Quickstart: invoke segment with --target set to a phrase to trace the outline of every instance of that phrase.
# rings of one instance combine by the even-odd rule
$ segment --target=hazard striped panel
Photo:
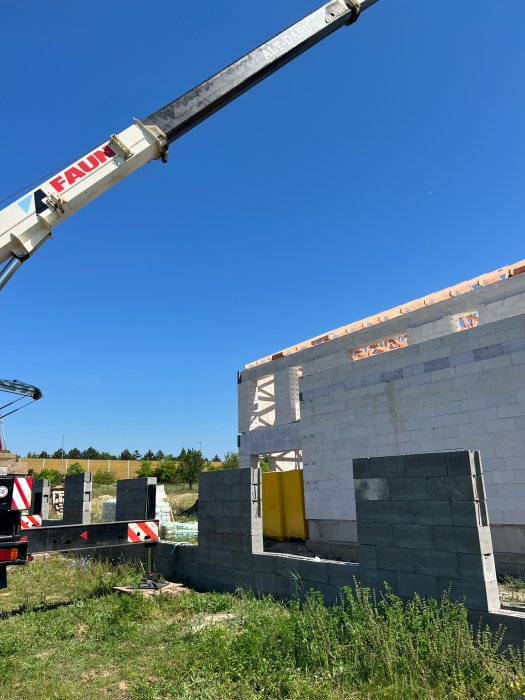
[[[21,529],[27,529],[35,527],[42,527],[42,515],[22,515],[20,521]]]
[[[158,540],[158,523],[153,521],[146,522],[136,522],[128,524],[128,542],[132,543],[139,542],[149,542]]]
[[[14,480],[12,496],[12,503],[11,508],[14,510],[25,510],[29,508],[31,503],[31,495],[33,483],[32,477],[16,477]]]

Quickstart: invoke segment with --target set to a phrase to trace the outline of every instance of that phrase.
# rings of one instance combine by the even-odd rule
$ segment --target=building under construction
[[[492,535],[497,564],[514,568],[525,562],[525,294],[525,260],[319,336],[246,365],[239,375],[239,442],[241,467],[255,466],[262,455],[268,456],[271,470],[303,469],[305,509],[311,543],[331,554],[354,556],[357,539],[352,459],[364,457],[457,450],[480,450],[483,461]]]

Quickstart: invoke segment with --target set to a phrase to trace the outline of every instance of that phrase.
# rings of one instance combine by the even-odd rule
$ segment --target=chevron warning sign
[[[12,503],[11,508],[14,510],[25,510],[30,507],[33,482],[32,477],[16,477],[14,481],[12,496]]]
[[[158,540],[158,524],[152,520],[147,522],[136,522],[128,524],[128,542],[132,543],[141,542],[150,542]]]
[[[22,515],[20,521],[21,529],[27,529],[35,527],[42,527],[42,515]]]

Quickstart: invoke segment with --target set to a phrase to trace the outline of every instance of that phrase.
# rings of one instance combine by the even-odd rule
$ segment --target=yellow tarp
[[[308,527],[305,516],[303,470],[292,470],[283,472],[268,472],[262,474],[263,533],[266,537],[279,540],[290,539],[299,539],[306,540],[308,536]]]

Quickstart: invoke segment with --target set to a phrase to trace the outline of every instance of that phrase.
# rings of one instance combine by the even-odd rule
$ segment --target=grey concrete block
[[[232,551],[232,565],[234,569],[239,570],[253,570],[252,557],[251,553]]]
[[[385,570],[379,568],[377,571],[377,584],[376,589],[380,592],[384,592],[388,587],[395,592],[397,587],[397,577],[402,574],[399,574],[393,571]]]
[[[481,514],[479,506],[476,502],[470,501],[457,501],[452,504],[453,525],[458,526],[466,526],[471,527],[481,524]]]
[[[236,588],[253,589],[255,588],[254,572],[249,570],[234,570],[234,584]]]
[[[275,556],[270,554],[254,554],[252,558],[252,563],[254,571],[260,573],[275,573]]]
[[[368,478],[370,475],[370,458],[359,458],[352,460],[353,474],[354,479]]]
[[[172,550],[172,560],[179,562],[189,562],[193,561],[195,551],[197,550],[197,546],[193,545],[177,544]],[[161,545],[157,545],[154,549],[155,554],[155,550]]]
[[[457,554],[455,552],[421,551],[414,551],[414,564],[416,573],[430,575],[439,577],[460,578],[460,573]]]
[[[249,486],[241,484],[242,485],[235,485],[231,487],[231,492],[230,497],[226,500],[245,501],[251,497],[251,492]]]
[[[233,524],[233,518],[224,516],[215,518],[215,528],[217,533],[222,534],[226,533],[230,534],[234,533]]]
[[[205,501],[201,504],[199,494],[199,525],[202,517],[221,517],[225,514],[224,511],[224,502],[217,500],[209,501]]]
[[[405,455],[405,467],[407,476],[445,476],[447,472],[446,453],[441,452],[439,453],[429,453]]]
[[[210,549],[224,549],[223,542],[223,535],[216,532],[214,533],[207,533],[203,535],[199,534],[199,546],[201,543]],[[202,541],[203,536],[206,538]]]
[[[443,500],[456,501],[473,500],[474,496],[473,485],[473,477],[469,475],[465,476],[429,477],[427,481],[428,489],[428,497],[433,500]]]
[[[407,501],[405,502],[399,501],[395,502],[389,501],[385,501],[383,502],[374,502],[373,505],[374,521],[380,523],[412,523],[411,503]],[[357,516],[359,522],[359,504],[357,504]]]
[[[215,520],[213,516],[205,515],[199,512],[198,525],[200,534],[207,533],[213,533],[215,530]]]
[[[300,577],[300,567],[299,560],[294,557],[286,555],[276,555],[274,562],[274,570],[277,575],[289,577],[291,576]]]
[[[286,576],[276,575],[277,595],[282,598],[299,598],[303,590],[299,581]]]
[[[464,602],[464,597],[461,585],[461,580],[447,577],[438,577],[438,593],[439,597],[446,596],[450,601],[457,602]]]
[[[359,571],[359,565],[351,563],[340,563],[330,562],[328,565],[328,583],[334,586],[341,587],[348,586],[353,587]]]
[[[485,611],[489,609],[489,597],[488,592],[494,585],[497,590],[497,582],[491,582],[488,589],[484,582],[480,581],[462,580],[461,584],[464,601],[465,606],[472,609],[482,610]]]
[[[393,526],[388,523],[362,523],[358,521],[357,527],[358,539],[359,545],[383,545],[387,546],[393,544]]]
[[[277,578],[275,574],[266,572],[259,572],[255,571],[254,574],[254,588],[262,593],[265,593],[274,595],[278,593]]]
[[[431,526],[427,525],[394,524],[392,527],[392,544],[397,547],[403,547],[417,549],[433,549],[433,535]]]
[[[218,549],[216,550],[210,550],[210,564],[212,564],[233,569],[233,552],[226,550],[222,550]]]
[[[427,483],[427,478],[407,477],[402,478],[389,478],[388,481],[390,497],[391,501],[403,501],[424,500],[428,498]]]
[[[501,343],[496,344],[491,346],[477,349],[474,350],[474,360],[476,361],[488,359],[495,357],[501,356],[503,353],[503,347]]]
[[[210,560],[210,550],[203,547],[199,544],[195,553],[194,552],[193,561],[200,564],[209,564]]]
[[[307,580],[311,582],[328,584],[328,564],[322,561],[306,560],[301,560],[299,563],[299,573],[302,580]]]
[[[213,573],[212,575],[213,579],[220,583],[234,588],[235,584],[235,578],[233,569],[229,567],[216,565],[215,567],[212,567]]]
[[[361,586],[370,588],[377,589],[378,585],[378,581],[377,568],[368,568],[360,566],[357,577],[358,581]]]
[[[446,502],[418,501],[412,501],[409,503],[410,509],[410,520],[412,524],[433,525],[453,525],[452,507],[450,503]]]
[[[462,579],[472,581],[481,581],[494,580],[496,576],[495,566],[494,562],[493,555],[481,555],[458,553],[459,567],[460,575]]]
[[[214,488],[215,496],[216,501],[223,501],[238,500],[233,497],[233,489],[240,487],[234,486],[221,485]]]
[[[422,596],[427,596],[437,598],[439,594],[438,587],[438,577],[421,574],[413,574],[407,573],[405,574],[398,574],[397,581],[397,591],[400,596],[405,597],[411,597],[416,593]]]
[[[378,568],[390,571],[405,572],[414,572],[414,550],[405,548],[393,547],[384,547],[378,546],[376,549]]]
[[[467,476],[475,473],[474,468],[474,457],[472,451],[448,451],[446,455],[447,471],[450,476],[461,475]]]
[[[195,579],[199,579],[199,564],[195,562],[175,562],[170,572],[167,572],[163,570],[161,572],[165,577],[169,577],[172,581],[175,579],[183,583],[188,581],[191,585]]]
[[[367,568],[377,568],[377,552],[375,546],[364,545],[360,544],[358,550],[358,555],[359,563],[362,567]]]
[[[355,495],[356,501],[381,501],[389,499],[389,484],[387,479],[371,478],[366,479],[354,479]]]
[[[225,516],[240,517],[242,516],[241,507],[241,502],[237,501],[226,501],[223,505],[223,512]]]
[[[223,534],[222,541],[222,547],[233,552],[242,552],[242,536],[238,534],[225,533],[227,534]]]
[[[433,548],[439,552],[456,552],[456,540],[453,526],[432,526]]]
[[[374,507],[374,503],[369,501],[360,501],[356,503],[356,517],[358,521],[363,522],[375,522]]]
[[[389,477],[401,477],[405,476],[405,459],[404,455],[392,455],[394,456],[377,457],[371,458],[369,469],[370,477],[386,478]]]
[[[456,546],[457,551],[462,553],[478,555],[479,556],[482,552],[482,548],[480,536],[480,530],[484,530],[489,528],[467,527],[455,527],[454,530],[455,534]],[[489,531],[488,538],[486,533],[484,537],[484,542],[483,553],[491,553],[492,551],[490,533]]]

